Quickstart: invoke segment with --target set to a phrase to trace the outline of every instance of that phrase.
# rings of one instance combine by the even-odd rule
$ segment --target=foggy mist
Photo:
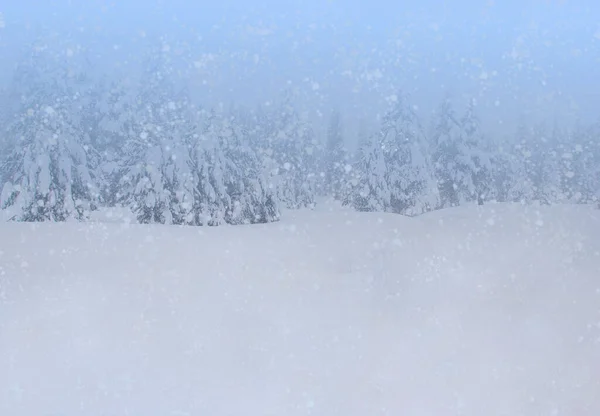
[[[4,1],[0,8],[3,18],[0,43],[2,85],[9,83],[16,60],[31,49],[31,42],[43,42],[70,61],[84,61],[87,71],[99,76],[138,72],[145,49],[162,39],[170,45],[173,54],[181,54],[178,70],[182,71],[190,92],[203,105],[236,103],[253,105],[270,101],[289,83],[301,92],[303,109],[310,112],[317,124],[334,108],[340,108],[348,121],[363,118],[370,124],[385,107],[385,98],[399,88],[410,93],[421,114],[428,115],[447,93],[461,103],[475,97],[488,134],[505,139],[513,135],[516,118],[523,115],[530,120],[571,123],[577,120],[596,121],[600,87],[595,77],[600,55],[600,27],[597,18],[600,6],[592,1],[529,0],[523,1],[421,1],[417,3],[374,1],[309,0],[303,1],[260,1],[224,0],[212,2],[168,1]],[[352,137],[356,128],[349,122],[348,135]]]

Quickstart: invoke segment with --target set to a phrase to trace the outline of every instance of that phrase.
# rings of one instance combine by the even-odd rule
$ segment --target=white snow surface
[[[24,224],[0,223],[0,415],[364,415],[547,415],[596,416],[600,414],[600,211],[589,206],[524,206],[513,203],[448,209],[413,218],[393,214],[359,213],[322,206],[318,209],[284,213],[283,221],[264,225],[204,227],[148,226],[115,221],[125,216],[107,216],[109,222]]]

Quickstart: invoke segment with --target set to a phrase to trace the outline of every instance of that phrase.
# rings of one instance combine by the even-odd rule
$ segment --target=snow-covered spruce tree
[[[391,201],[392,188],[390,189],[388,166],[386,162],[386,155],[382,146],[382,138],[381,133],[373,135],[363,143],[359,150],[358,159],[352,172],[356,175],[352,184],[352,189],[345,197],[343,201],[343,205],[351,205],[355,210],[366,212],[392,212]]]
[[[165,188],[163,170],[168,157],[165,153],[164,143],[159,131],[154,125],[140,125],[138,135],[130,137],[125,146],[125,157],[123,161],[124,174],[120,179],[120,187],[122,191],[121,203],[128,205],[140,223],[172,223],[172,218],[169,208],[170,197],[169,193]]]
[[[432,131],[430,135],[432,141],[433,153],[432,160],[434,167],[440,195],[441,207],[457,206],[469,199],[473,187],[469,166],[461,163],[465,158],[465,138],[462,127],[453,110],[452,105],[449,99],[444,99],[434,116]]]
[[[572,132],[565,132],[559,136],[562,138],[559,153],[560,160],[559,164],[560,180],[560,188],[565,202],[578,203],[593,203],[596,199],[597,195],[599,178],[598,176],[600,161],[598,153],[598,136],[593,134],[593,128],[577,125]]]
[[[267,186],[259,159],[248,146],[247,138],[235,122],[226,120],[215,113],[203,114],[194,107],[185,95],[176,93],[167,60],[158,65],[152,65],[139,98],[133,130],[126,147],[125,174],[121,182],[124,192],[125,200],[141,223],[151,223],[197,225],[243,224],[275,221],[280,217],[275,195]]]
[[[431,165],[427,155],[426,139],[416,114],[408,104],[406,97],[400,95],[392,96],[392,107],[383,118],[380,132],[370,137],[369,144],[362,149],[361,159],[357,166],[360,178],[352,193],[346,201],[359,210],[379,210],[410,215],[417,215],[436,208],[439,204],[439,196]]]
[[[525,203],[534,201],[537,196],[536,180],[539,163],[539,155],[540,153],[539,142],[533,141],[531,129],[530,130],[521,119],[517,128],[517,138],[516,143],[510,154],[510,160],[511,182],[507,194],[508,201]]]
[[[586,171],[585,180],[586,185],[589,189],[590,195],[589,202],[596,204],[600,209],[600,122],[596,122],[587,129],[587,138],[585,142],[587,146],[581,148],[582,151],[587,151],[591,156],[591,167]]]
[[[526,203],[536,201],[543,204],[551,204],[565,202],[570,198],[565,189],[565,185],[568,181],[569,176],[573,175],[570,155],[566,149],[571,145],[565,146],[563,132],[555,126],[550,134],[544,123],[528,127],[521,120],[517,130],[518,141],[513,151],[512,160],[512,181],[507,197],[510,201]]]
[[[22,91],[19,114],[9,123],[7,131],[12,147],[2,164],[4,173],[0,201],[0,208],[11,210],[12,219],[22,221],[64,221],[70,219],[85,220],[97,206],[98,194],[95,170],[99,159],[90,146],[88,139],[81,127],[78,113],[80,96],[73,84],[74,78],[69,67],[64,67],[50,55],[32,53],[29,59],[19,65],[14,82],[15,89]]]
[[[89,147],[82,144],[81,131],[71,124],[68,114],[60,101],[53,101],[54,106],[44,105],[29,110],[9,127],[9,133],[18,138],[16,146],[4,164],[5,181],[0,199],[3,209],[12,209],[15,220],[26,221],[63,221],[73,218],[83,221],[96,206],[98,195],[95,177],[89,163],[91,157]]]
[[[235,120],[225,123],[226,140],[221,142],[226,157],[233,162],[229,165],[229,186],[232,204],[231,216],[226,218],[230,224],[249,223],[264,223],[278,221],[280,217],[279,204],[275,193],[269,184],[260,159],[254,150],[250,147],[247,132],[235,124]]]
[[[345,193],[345,189],[349,179],[348,161],[348,153],[345,146],[342,130],[340,112],[334,111],[331,116],[327,132],[327,140],[322,159],[323,161],[322,168],[324,176],[324,183],[323,190],[325,194],[333,197],[339,201]]]
[[[493,196],[495,201],[500,202],[505,202],[509,201],[509,193],[513,185],[513,178],[514,174],[512,170],[513,166],[513,156],[510,150],[513,149],[508,149],[501,143],[494,143],[492,147],[494,156],[491,174],[491,185],[493,188]]]
[[[564,194],[561,189],[561,152],[562,144],[560,143],[561,131],[555,126],[551,135],[545,125],[539,125],[532,129],[534,138],[537,144],[538,152],[537,157],[533,158],[533,175],[532,180],[535,186],[535,200],[545,205],[564,202]]]
[[[485,145],[485,141],[481,129],[479,119],[475,111],[475,101],[471,99],[465,113],[460,120],[461,129],[463,136],[461,153],[458,157],[458,163],[465,170],[467,178],[471,179],[467,184],[471,186],[467,190],[467,198],[470,200],[475,200],[481,205],[487,199],[493,199],[492,173],[493,169],[493,159],[489,148]]]
[[[84,96],[83,116],[82,125],[89,136],[91,145],[100,157],[98,172],[101,200],[101,204],[107,207],[114,207],[122,197],[120,190],[120,182],[124,172],[122,163],[125,159],[124,151],[129,138],[140,132],[138,125],[136,130],[136,111],[141,109],[136,107],[136,89],[129,85],[122,79],[117,78],[111,81],[105,79],[87,89]]]
[[[286,93],[281,103],[269,111],[264,111],[258,115],[262,125],[253,134],[255,147],[259,153],[265,170],[269,176],[269,184],[275,188],[278,200],[287,208],[294,209],[305,207],[314,207],[315,201],[315,185],[318,159],[316,153],[317,145],[314,131],[300,116],[292,103],[292,97],[290,93]]]
[[[118,201],[130,208],[140,223],[180,224],[191,222],[192,201],[190,196],[181,192],[181,188],[186,186],[190,188],[191,174],[187,168],[189,141],[195,127],[189,116],[191,106],[187,97],[177,93],[176,81],[170,59],[169,48],[162,42],[150,49],[145,60],[140,85],[136,90],[137,96],[132,100],[122,100],[123,94],[116,93],[119,100],[112,100],[112,105],[121,109],[113,117],[109,116],[103,119],[102,129],[111,129],[116,135],[126,138],[122,157],[116,166],[112,166],[119,181]]]
[[[433,159],[441,200],[441,205],[445,207],[455,206],[469,202],[476,201],[480,204],[491,197],[493,192],[492,175],[492,161],[490,152],[486,149],[479,125],[479,121],[474,110],[474,104],[472,100],[462,118],[456,116],[449,100],[445,99],[440,106],[435,116],[431,136],[433,149]]]
[[[571,132],[554,126],[550,132],[544,125],[528,127],[521,120],[517,132],[517,144],[509,155],[499,156],[497,151],[494,158],[495,168],[494,178],[496,182],[502,182],[504,191],[500,200],[523,202],[538,201],[543,204],[566,203],[594,203],[599,183],[598,156],[596,135],[588,134],[591,129],[580,127]]]
[[[597,181],[594,172],[597,167],[593,149],[595,140],[589,136],[586,128],[578,127],[573,131],[569,131],[559,128],[555,125],[551,132],[542,124],[526,129],[522,124],[519,129],[520,142],[517,146],[514,159],[515,173],[513,188],[513,200],[526,201],[538,201],[543,204],[564,203],[586,203],[593,202],[596,191]]]
[[[5,175],[3,168],[2,161],[6,160],[10,152],[9,137],[7,133],[7,126],[10,119],[15,115],[12,115],[9,109],[9,98],[8,91],[2,88],[0,91],[0,184],[3,184]]]
[[[280,216],[276,195],[269,186],[260,159],[250,145],[248,134],[237,123],[235,119],[220,117],[213,112],[205,118],[199,139],[193,148],[191,160],[194,183],[194,221],[196,225],[243,224],[263,223],[277,221]]]
[[[195,126],[190,118],[185,117],[188,113],[188,102],[184,100],[180,102],[168,101],[164,105],[150,104],[136,111],[136,120],[131,129],[125,147],[123,160],[120,165],[123,173],[120,179],[120,201],[129,206],[140,223],[182,224],[192,224],[192,174],[189,164],[189,154],[193,138]]]

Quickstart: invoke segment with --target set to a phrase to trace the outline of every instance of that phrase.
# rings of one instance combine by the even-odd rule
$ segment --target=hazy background
[[[418,2],[335,0],[268,0],[170,1],[28,0],[1,0],[0,5],[0,85],[7,85],[19,54],[36,39],[65,47],[65,60],[82,53],[97,74],[118,70],[121,74],[138,70],[143,50],[159,37],[181,61],[181,68],[190,78],[190,88],[199,102],[254,105],[272,100],[289,84],[301,91],[302,104],[315,120],[326,122],[332,108],[341,108],[351,140],[361,118],[369,124],[383,108],[386,99],[397,87],[411,93],[415,104],[427,116],[446,93],[459,102],[475,96],[488,134],[500,137],[512,135],[517,116],[570,123],[580,119],[585,122],[597,120],[600,97],[600,81],[597,68],[600,61],[600,3],[595,1],[519,0],[444,1],[422,0]]]

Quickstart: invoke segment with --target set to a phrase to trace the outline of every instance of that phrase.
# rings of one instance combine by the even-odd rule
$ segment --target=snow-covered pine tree
[[[493,189],[492,178],[492,161],[490,153],[485,147],[478,119],[475,113],[475,106],[474,101],[470,102],[464,115],[458,119],[453,109],[450,100],[445,98],[435,115],[431,136],[433,149],[433,157],[437,182],[439,187],[442,207],[455,206],[469,202],[476,201],[481,204],[492,196]]]
[[[139,223],[151,223],[172,224],[173,220],[170,208],[171,193],[165,187],[164,169],[169,160],[167,137],[170,132],[165,129],[167,121],[165,114],[167,107],[164,92],[169,87],[159,83],[156,79],[161,77],[160,68],[146,66],[132,111],[132,124],[126,134],[126,140],[124,150],[124,157],[121,162],[123,174],[120,178],[119,187],[121,191],[120,203],[128,206],[136,217]]]
[[[465,156],[461,153],[465,151],[463,129],[454,112],[450,100],[445,98],[435,114],[432,130],[430,135],[433,149],[432,161],[434,166],[440,197],[441,207],[448,207],[460,205],[466,198],[472,181],[468,171],[468,167],[461,163]]]
[[[9,95],[8,90],[4,88],[0,88],[0,184],[3,184],[5,175],[3,168],[2,161],[6,160],[10,151],[9,138],[7,132],[7,127],[9,120],[13,117],[9,109]]]
[[[368,145],[363,148],[361,159],[357,167],[361,177],[347,201],[359,210],[380,210],[408,215],[417,215],[436,208],[439,204],[439,196],[430,161],[428,157],[426,139],[417,116],[404,95],[400,94],[391,98],[392,104],[390,109],[383,118],[380,133],[371,136]]]
[[[493,162],[491,174],[491,182],[493,189],[492,193],[495,201],[498,202],[505,202],[509,201],[509,193],[513,185],[513,154],[506,148],[504,144],[507,140],[503,140],[502,143],[497,142],[493,142],[491,147],[493,149]]]
[[[124,152],[129,138],[139,133],[139,128],[136,132],[136,105],[136,89],[130,85],[122,78],[115,78],[111,80],[104,79],[87,89],[84,98],[83,116],[82,118],[83,126],[90,138],[91,146],[101,158],[98,171],[101,199],[101,204],[107,207],[115,207],[121,198],[120,184],[124,171],[122,164],[126,156]]]
[[[592,155],[592,165],[586,173],[586,178],[585,182],[590,190],[590,202],[596,204],[600,209],[600,122],[595,122],[588,129],[587,140],[586,140],[588,152]]]
[[[162,40],[150,49],[146,57],[137,95],[134,100],[112,100],[112,105],[118,105],[119,112],[102,120],[105,128],[109,127],[119,136],[125,136],[125,146],[122,160],[118,166],[112,166],[118,170],[120,197],[118,202],[128,205],[140,223],[182,224],[193,223],[192,206],[192,174],[188,165],[190,148],[195,126],[190,116],[193,110],[188,96],[177,92],[177,82],[172,65],[168,45]],[[117,90],[116,98],[125,98]]]
[[[345,167],[345,174],[343,186],[340,197],[341,205],[354,205],[353,200],[357,194],[355,191],[360,181],[362,171],[369,170],[365,167],[356,168],[363,164],[366,160],[365,155],[375,149],[369,148],[372,144],[371,138],[368,132],[366,120],[361,117],[358,121],[356,140],[357,146],[353,153],[348,153],[348,161]],[[357,204],[361,206],[362,202]]]
[[[52,55],[33,52],[30,57],[18,66],[13,86],[21,93],[20,111],[9,124],[7,131],[12,146],[3,164],[4,175],[0,197],[0,208],[11,210],[13,220],[26,221],[64,221],[70,219],[85,220],[97,205],[98,198],[97,181],[95,170],[99,158],[89,145],[89,141],[81,127],[77,111],[79,107],[79,94],[73,86],[74,76],[71,68],[62,66]]]
[[[154,124],[149,123],[136,125],[137,135],[129,137],[125,146],[125,157],[123,161],[124,174],[120,179],[119,187],[122,191],[121,203],[128,205],[140,223],[151,223],[172,224],[172,218],[170,210],[170,194],[165,188],[165,183],[163,172],[168,159],[161,130]]]
[[[253,134],[258,151],[261,156],[265,171],[269,173],[269,182],[276,190],[278,200],[287,208],[294,209],[305,207],[314,207],[316,174],[318,167],[316,138],[313,130],[300,116],[292,103],[292,94],[286,91],[281,102],[269,111],[264,111],[258,114],[262,126]]]
[[[592,202],[595,194],[594,175],[589,173],[594,171],[596,164],[593,149],[594,139],[590,140],[586,128],[578,125],[573,132],[560,128],[555,124],[551,132],[542,124],[527,129],[521,124],[520,129],[521,144],[518,148],[522,154],[517,153],[516,164],[518,168],[515,182],[517,190],[524,189],[522,183],[531,185],[526,195],[518,200],[531,201],[535,200],[545,204],[562,203],[566,202],[577,203],[585,203]]]
[[[123,199],[135,214],[140,223],[185,224],[194,224],[193,215],[193,195],[194,191],[193,172],[190,163],[191,150],[198,136],[195,132],[196,126],[193,118],[188,116],[193,110],[187,100],[177,101],[170,101],[159,107],[147,106],[145,110],[140,110],[137,116],[138,121],[134,126],[134,133],[127,142],[125,152],[126,158],[123,164],[125,174],[121,180]]]
[[[256,153],[250,146],[249,134],[234,120],[226,120],[223,128],[225,132],[224,137],[221,142],[226,158],[231,161],[228,165],[228,176],[229,180],[228,187],[232,202],[231,215],[225,219],[231,224],[264,223],[277,221],[281,216],[276,194],[269,184],[260,159]]]
[[[388,166],[386,162],[386,156],[382,143],[382,137],[381,132],[373,135],[368,139],[364,141],[358,152],[358,159],[354,167],[353,172],[356,176],[353,178],[351,191],[344,197],[343,205],[349,205],[358,211],[367,212],[392,212],[391,197],[392,192],[388,178]]]
[[[539,146],[532,138],[532,134],[531,129],[526,126],[522,118],[517,127],[517,136],[516,143],[510,154],[510,160],[511,182],[507,194],[508,201],[525,203],[530,202],[535,200],[538,194],[536,180],[538,168],[538,160],[540,151]]]
[[[466,197],[470,200],[475,200],[481,205],[487,199],[492,199],[493,188],[492,183],[493,159],[488,147],[485,146],[485,141],[481,130],[479,118],[476,114],[475,109],[476,104],[475,100],[470,100],[465,113],[461,118],[460,122],[463,138],[461,145],[461,150],[458,156],[458,162],[466,174],[470,186],[466,190]]]
[[[30,109],[10,126],[9,133],[18,138],[15,147],[4,164],[5,180],[1,197],[2,209],[13,209],[15,220],[28,221],[64,221],[72,218],[83,220],[89,217],[89,213],[96,207],[98,195],[95,177],[89,163],[91,156],[89,147],[82,144],[82,133],[69,121],[69,114],[61,101],[53,101],[54,106],[42,105]]]
[[[541,124],[533,128],[533,135],[539,149],[537,157],[533,159],[534,163],[533,181],[535,184],[535,199],[545,205],[563,202],[564,198],[564,194],[561,190],[561,152],[562,145],[560,142],[562,134],[556,125],[550,135],[545,125]]]
[[[274,192],[269,186],[260,160],[256,153],[249,145],[248,133],[240,127],[235,119],[220,117],[214,111],[204,120],[200,137],[193,149],[191,162],[194,179],[194,221],[196,225],[245,224],[263,223],[277,221],[280,215],[277,199]]]
[[[157,65],[153,59],[138,101],[133,132],[127,142],[125,172],[122,182],[127,202],[141,223],[153,223],[195,225],[245,224],[275,221],[279,218],[279,211],[275,195],[268,187],[258,158],[248,145],[249,139],[243,130],[232,120],[228,120],[213,111],[207,113],[199,111],[185,94],[177,93],[167,58]]]
[[[598,157],[598,137],[593,134],[593,127],[587,127],[577,124],[572,132],[562,134],[563,139],[560,152],[560,167],[559,171],[561,174],[560,187],[565,200],[572,203],[589,203],[594,202],[598,188],[598,172],[600,161]]]
[[[325,194],[333,197],[339,201],[344,195],[349,173],[347,168],[349,161],[342,130],[340,111],[334,111],[331,116],[327,132],[327,141],[323,155],[324,191]]]

